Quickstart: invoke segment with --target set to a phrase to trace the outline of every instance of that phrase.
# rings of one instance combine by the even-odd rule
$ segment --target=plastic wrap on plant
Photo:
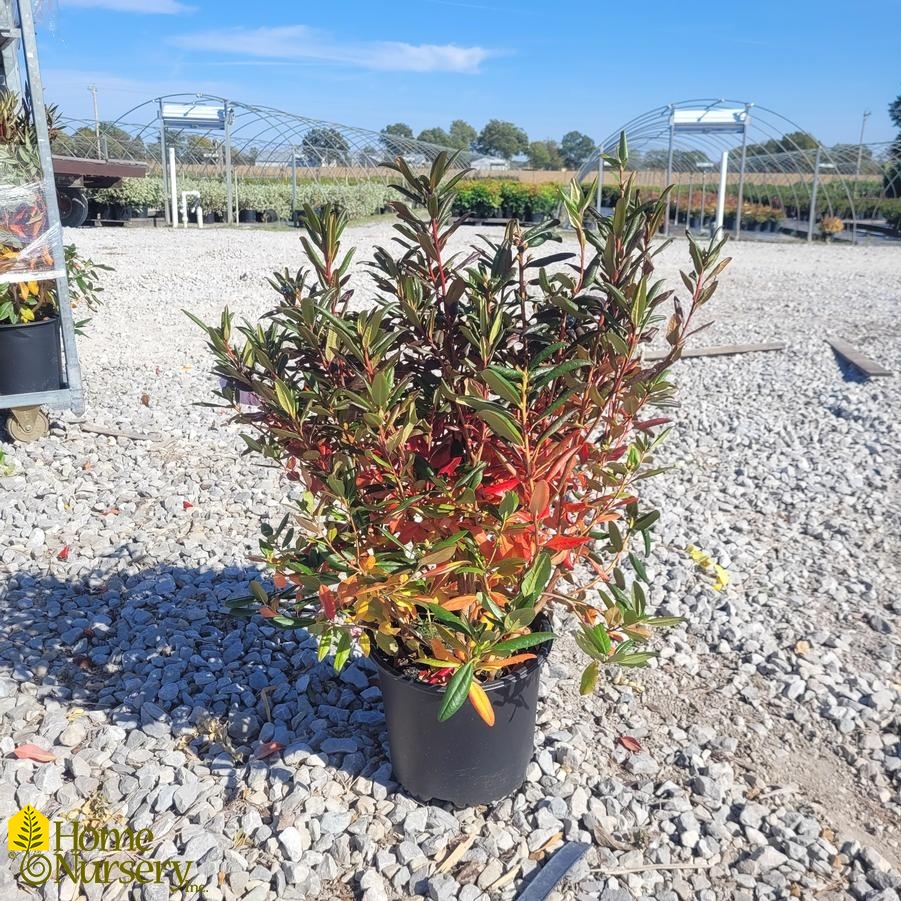
[[[41,280],[64,276],[65,269],[56,269],[51,248],[61,235],[59,225],[50,225],[43,188],[39,182],[18,185],[0,184],[0,284]]]

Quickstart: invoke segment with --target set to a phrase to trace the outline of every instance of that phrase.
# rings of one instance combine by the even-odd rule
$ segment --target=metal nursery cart
[[[84,410],[83,391],[75,341],[75,325],[70,303],[64,251],[51,155],[51,149],[36,44],[33,0],[0,0],[0,85],[19,95],[33,114],[42,181],[43,196],[47,212],[48,248],[54,265],[49,273],[34,272],[30,277],[34,282],[54,278],[64,357],[60,389],[20,394],[0,394],[0,410],[10,410],[6,428],[12,438],[19,441],[32,441],[49,433],[49,419],[41,407],[46,406],[56,409],[70,409],[79,416]]]

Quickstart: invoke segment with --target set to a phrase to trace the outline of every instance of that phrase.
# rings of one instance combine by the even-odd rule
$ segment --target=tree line
[[[464,120],[457,119],[450,123],[449,128],[433,127],[422,130],[416,136],[409,124],[398,122],[385,126],[381,132],[382,143],[389,152],[402,147],[402,142],[393,139],[417,140],[446,147],[478,153],[507,160],[517,157],[526,157],[531,168],[548,170],[577,169],[592,155],[596,148],[595,142],[590,136],[574,130],[565,134],[559,142],[551,139],[531,141],[525,130],[511,122],[492,118],[479,132]]]

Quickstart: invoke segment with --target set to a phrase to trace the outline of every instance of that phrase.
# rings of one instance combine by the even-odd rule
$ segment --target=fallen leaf
[[[642,746],[636,738],[626,735],[620,735],[617,740],[621,745],[631,752],[639,752],[643,750]]]
[[[93,464],[89,461],[85,461],[82,466],[83,471],[89,471],[93,469]]]
[[[30,743],[26,743],[16,747],[13,752],[14,756],[19,759],[25,759],[43,763],[56,761],[56,755],[36,745]]]
[[[442,874],[449,872],[462,858],[476,840],[476,834],[470,834],[459,843],[441,864],[437,869],[437,873]]]
[[[541,846],[528,855],[530,860],[540,860],[548,849],[563,839],[563,831],[558,831],[548,838]]]
[[[270,741],[261,744],[254,753],[254,759],[264,759],[284,749],[285,745],[277,741]]]
[[[194,504],[189,501],[185,500],[183,502],[183,508],[186,510],[193,508]]]
[[[82,708],[75,707],[66,714],[66,719],[71,722],[86,715],[86,711]]]
[[[596,821],[591,830],[595,841],[599,845],[613,850],[622,852],[632,850],[631,846],[618,839],[600,825]]]
[[[521,868],[521,863],[516,863],[513,868],[512,868],[489,886],[489,891],[498,891],[502,888],[510,883],[515,879]]]
[[[64,561],[68,559],[70,548],[67,544],[60,549],[57,555],[57,559]]]
[[[148,407],[150,406],[150,395],[146,392],[141,394],[140,402],[143,406]]]
[[[100,516],[113,515],[119,515],[121,511],[118,507],[110,507],[98,512]]]
[[[794,647],[794,651],[797,655],[802,656],[806,655],[810,651],[811,647],[810,643],[805,640],[799,640]]]

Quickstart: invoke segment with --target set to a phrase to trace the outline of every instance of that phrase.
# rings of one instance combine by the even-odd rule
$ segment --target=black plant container
[[[378,650],[372,651],[372,659],[378,667],[388,732],[390,756],[395,778],[409,792],[425,801],[439,799],[462,807],[489,803],[510,795],[522,785],[527,767],[533,753],[536,712],[541,668],[550,650],[550,641],[534,648],[536,657],[511,674],[483,685],[491,699],[496,718],[494,726],[486,726],[467,700],[459,711],[447,721],[439,723],[438,714],[443,700],[444,688],[425,684],[406,677]]]
[[[60,327],[58,318],[23,324],[0,324],[0,395],[9,395],[58,390],[62,387],[62,361],[60,347]]]

